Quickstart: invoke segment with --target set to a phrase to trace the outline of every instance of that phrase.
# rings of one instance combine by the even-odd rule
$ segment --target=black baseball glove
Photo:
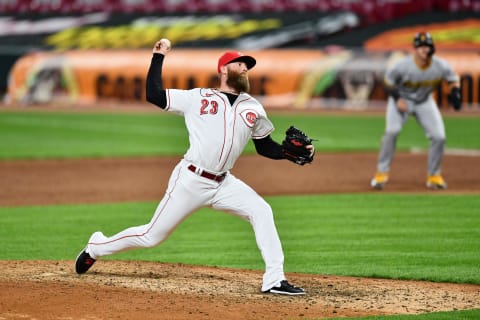
[[[456,87],[453,87],[448,97],[449,102],[451,103],[453,107],[456,111],[460,111],[462,107],[462,100],[460,88]]]
[[[312,144],[312,139],[308,137],[305,133],[293,126],[291,126],[286,132],[285,140],[282,143],[284,157],[288,160],[300,165],[303,165],[312,162],[314,157],[314,151],[313,151],[305,147]]]

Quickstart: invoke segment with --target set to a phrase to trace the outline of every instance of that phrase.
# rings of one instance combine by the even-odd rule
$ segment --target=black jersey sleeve
[[[165,110],[167,103],[166,95],[166,91],[163,87],[162,78],[162,70],[164,58],[164,54],[154,53],[151,62],[147,75],[146,84],[146,97],[147,101]]]
[[[283,151],[283,147],[272,139],[270,135],[266,137],[261,139],[253,139],[253,140],[257,153],[265,157],[272,159],[284,159]]]

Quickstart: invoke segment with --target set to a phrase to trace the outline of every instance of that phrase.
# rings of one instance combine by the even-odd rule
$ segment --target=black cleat
[[[75,267],[76,273],[81,274],[86,273],[95,262],[96,260],[91,257],[86,251],[86,249],[85,249],[81,251],[76,260]]]
[[[291,284],[286,280],[282,280],[279,287],[273,287],[270,289],[266,291],[263,292],[266,293],[271,293],[287,295],[304,295],[305,293],[304,289],[299,287],[297,287]]]

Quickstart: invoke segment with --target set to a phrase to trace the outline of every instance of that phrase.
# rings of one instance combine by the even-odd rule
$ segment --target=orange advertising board
[[[401,56],[403,52],[383,52],[354,51],[341,48],[335,48],[329,51],[284,49],[243,52],[255,57],[258,63],[250,72],[251,94],[258,98],[267,108],[309,108],[326,107],[367,108],[384,104],[386,93],[383,86],[383,75],[388,64],[397,56]],[[117,102],[145,102],[145,81],[152,54],[150,50],[113,50],[78,51],[32,53],[21,58],[14,65],[9,76],[8,99],[13,103],[22,104],[51,102],[89,104],[109,100]],[[164,88],[187,89],[197,87],[214,87],[218,86],[217,61],[225,50],[215,49],[174,49],[165,59],[163,74]],[[478,109],[480,98],[480,56],[474,52],[464,51],[439,51],[438,55],[448,60],[461,77],[462,84],[463,102]],[[441,107],[448,107],[446,86],[442,86],[435,92]]]
[[[35,90],[46,86],[41,83],[51,82],[50,87],[62,88],[64,94],[77,101],[87,103],[107,98],[113,98],[125,101],[145,101],[145,81],[152,53],[144,50],[132,51],[69,51],[61,53],[36,53],[25,56],[18,60],[11,71],[9,85],[9,96],[12,101],[20,102],[30,95],[35,99]],[[243,52],[255,57],[258,63],[249,73],[252,84],[252,94],[262,96],[287,94],[295,91],[304,72],[310,68],[313,63],[322,57],[322,52],[313,50],[267,50],[255,52]],[[217,87],[217,61],[225,50],[190,50],[178,49],[171,52],[165,59],[163,71],[164,87],[169,88],[189,89],[195,87]],[[55,97],[55,89],[51,95]]]

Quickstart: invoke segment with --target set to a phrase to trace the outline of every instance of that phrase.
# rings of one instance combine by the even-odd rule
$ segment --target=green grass
[[[182,117],[166,113],[159,110],[158,113],[138,114],[116,114],[49,112],[0,112],[0,159],[111,157],[165,155],[182,155],[188,146],[188,137]],[[364,116],[354,116],[314,114],[302,115],[288,115],[271,113],[270,117],[276,128],[272,136],[276,141],[282,141],[286,128],[293,124],[300,128],[316,139],[314,143],[318,151],[378,151],[384,127],[384,115]],[[480,150],[480,117],[446,117],[445,121],[448,137],[447,148],[472,149]],[[413,148],[427,149],[428,142],[418,124],[412,118],[407,123],[398,140],[398,150],[407,150]],[[244,152],[248,153],[255,152],[251,141]]]
[[[274,197],[267,198],[273,207],[286,258],[285,271],[320,274],[328,274],[480,284],[480,232],[479,197],[475,195],[414,195],[363,194],[359,195],[333,195]],[[156,203],[128,203],[95,205],[22,207],[0,208],[0,222],[2,226],[0,259],[73,259],[94,231],[101,230],[109,236],[127,227],[147,223],[155,209]],[[157,248],[131,251],[108,257],[108,259],[127,259],[186,263],[263,270],[263,263],[255,243],[250,225],[239,218],[203,208],[184,221],[166,242]]]
[[[385,316],[357,317],[353,318],[343,318],[341,319],[370,320],[471,320],[480,319],[480,310],[476,309],[477,310],[471,310],[448,312],[439,312],[417,315],[407,315]],[[330,318],[333,319],[339,319],[337,318]]]
[[[182,117],[170,115],[142,114],[93,114],[83,113],[13,112],[2,112],[0,116],[0,136],[2,140],[0,147],[0,158],[70,158],[93,157],[126,156],[170,155],[183,154],[188,143],[188,138]]]
[[[326,115],[314,115],[279,116],[275,115],[270,116],[277,129],[272,136],[280,142],[285,131],[281,128],[286,128],[293,123],[316,139],[315,146],[322,151],[377,151],[380,145],[380,141],[385,125],[384,115],[362,116]],[[444,119],[448,140],[447,147],[451,148],[480,150],[480,117],[467,118],[447,117]],[[427,149],[429,143],[423,131],[412,116],[406,123],[398,139],[397,150],[408,150],[414,148]]]

